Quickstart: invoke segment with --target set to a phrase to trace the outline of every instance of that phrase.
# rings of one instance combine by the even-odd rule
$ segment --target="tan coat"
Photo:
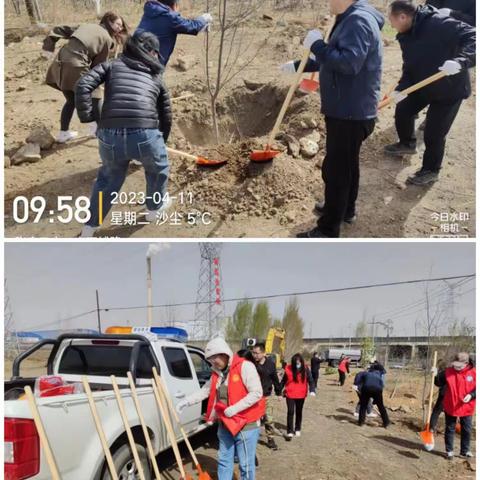
[[[76,83],[81,76],[95,66],[107,60],[109,55],[110,50],[114,47],[115,42],[105,28],[96,24],[82,24],[68,36],[69,40],[58,52],[48,70],[46,77],[46,83],[54,88],[63,91],[74,91]],[[50,35],[49,38],[55,37],[57,39],[66,37],[58,31]],[[98,96],[98,92],[93,96]]]

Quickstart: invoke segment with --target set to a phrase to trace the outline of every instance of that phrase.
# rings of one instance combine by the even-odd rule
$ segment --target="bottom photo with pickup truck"
[[[476,465],[475,243],[440,242],[404,243],[191,242],[153,243],[122,242],[5,242],[4,319],[4,479],[105,480],[195,479],[246,480],[475,479]]]

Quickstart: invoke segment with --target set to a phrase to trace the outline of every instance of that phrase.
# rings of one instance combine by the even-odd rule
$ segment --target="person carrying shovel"
[[[327,44],[324,40],[322,33],[317,30],[309,31],[303,43],[304,47],[310,50],[315,59],[307,64],[305,71],[319,71],[320,81],[321,111],[325,117],[326,131],[326,154],[322,168],[322,177],[325,183],[324,202],[315,204],[315,211],[321,215],[315,229],[296,235],[301,238],[339,237],[341,228],[343,222],[352,223],[356,220],[356,202],[358,194],[360,173],[359,158],[362,143],[370,136],[374,129],[380,93],[383,46],[381,30],[385,22],[382,14],[372,7],[367,0],[330,0],[330,12],[337,16]],[[299,63],[289,62],[281,66],[282,71],[286,73],[295,71]]]
[[[468,69],[475,66],[476,35],[474,27],[443,14],[430,5],[416,7],[411,0],[396,0],[390,4],[389,20],[393,28],[398,32],[397,39],[401,47],[403,60],[402,75],[396,88],[391,96],[396,104],[395,115],[395,124],[399,141],[384,147],[384,153],[394,156],[412,155],[416,153],[416,138],[414,128],[415,118],[422,109],[428,106],[424,133],[425,149],[421,168],[412,176],[407,179],[407,183],[420,186],[428,185],[437,182],[445,151],[446,138],[461,106],[462,101],[471,95],[471,87]],[[439,71],[446,73],[445,77],[405,97],[401,91]]]
[[[260,420],[265,414],[265,402],[260,379],[255,366],[251,361],[234,354],[223,338],[215,338],[209,341],[205,349],[205,357],[212,366],[212,375],[199,392],[189,396],[177,404],[176,408],[179,413],[186,407],[203,401],[208,398],[208,403],[206,415],[207,422],[219,421],[218,433],[219,445],[217,476],[219,480],[233,480],[235,454],[238,456],[241,480],[255,480],[255,460],[256,448],[260,432]]]

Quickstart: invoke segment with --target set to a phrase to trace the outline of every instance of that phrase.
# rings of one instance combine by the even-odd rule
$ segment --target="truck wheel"
[[[112,456],[115,467],[119,480],[136,480],[140,478],[138,472],[129,444],[124,444],[115,451]],[[137,444],[136,445],[145,476],[145,480],[152,480],[149,462],[147,452],[144,446]],[[102,480],[112,480],[107,466],[106,464],[102,478]]]

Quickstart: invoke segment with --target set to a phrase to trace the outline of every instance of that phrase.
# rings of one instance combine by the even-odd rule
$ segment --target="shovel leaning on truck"
[[[40,440],[51,474],[53,480],[61,480],[61,477],[46,434],[38,409],[35,400],[33,393],[30,386],[25,386],[24,390],[29,407],[31,411],[32,415]]]
[[[212,480],[211,476],[206,472],[202,468],[196,456],[186,433],[179,418],[176,410],[174,406],[171,398],[166,387],[163,382],[163,379],[159,376],[157,371],[154,366],[152,370],[155,379],[158,390],[166,401],[171,414],[173,418],[179,427],[185,442],[189,451],[198,473],[199,480]]]

